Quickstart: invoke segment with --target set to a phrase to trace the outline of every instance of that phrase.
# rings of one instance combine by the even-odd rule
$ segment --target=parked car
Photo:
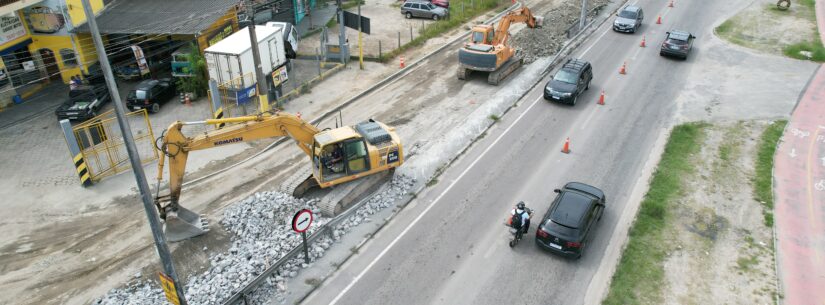
[[[578,182],[569,182],[561,189],[555,189],[557,195],[550,207],[541,220],[536,231],[536,244],[541,248],[563,256],[577,258],[581,257],[588,241],[592,238],[596,223],[600,220],[604,212],[606,199],[603,191],[593,186]]]
[[[430,0],[431,3],[435,5],[446,9],[449,11],[449,8],[450,4],[449,0]]]
[[[111,100],[107,87],[103,86],[90,86],[84,85],[69,91],[68,97],[55,111],[58,120],[66,119],[73,120],[80,120],[84,121],[96,116],[102,107]]]
[[[133,110],[148,109],[150,112],[155,113],[159,112],[161,104],[165,103],[170,99],[175,96],[176,91],[174,83],[170,79],[166,78],[167,79],[153,80],[145,80],[138,84],[138,85],[135,89],[130,91],[127,98],[127,106]]]
[[[692,48],[692,45],[695,38],[691,33],[684,31],[676,30],[667,31],[667,36],[661,46],[660,52],[660,56],[667,56],[680,57],[686,60]]]
[[[634,33],[641,27],[644,16],[643,10],[640,6],[633,5],[626,6],[617,13],[617,17],[614,21],[613,30],[619,32],[625,32]]]
[[[592,68],[590,63],[581,59],[569,59],[546,85],[544,92],[544,99],[551,101],[555,101],[567,103],[574,105],[577,101],[578,96],[584,91],[589,89],[589,86],[592,80]]]
[[[401,7],[401,13],[408,19],[415,17],[429,18],[436,20],[447,17],[448,10],[442,7],[437,6],[427,1],[421,0],[407,0]]]

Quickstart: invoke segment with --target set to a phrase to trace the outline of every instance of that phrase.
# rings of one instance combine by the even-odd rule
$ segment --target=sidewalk
[[[774,183],[776,198],[776,215],[777,262],[779,276],[782,286],[783,304],[825,304],[825,253],[825,175],[825,102],[825,70],[821,67],[811,80],[805,92],[794,111],[775,155]]]
[[[68,85],[58,81],[53,81],[43,87],[31,96],[23,99],[23,103],[14,105],[0,112],[0,130],[22,123],[44,113],[51,112],[59,106],[67,96],[68,90]]]

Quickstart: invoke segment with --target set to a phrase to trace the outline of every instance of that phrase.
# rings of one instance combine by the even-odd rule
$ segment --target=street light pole
[[[124,140],[128,155],[149,224],[154,240],[157,252],[160,258],[164,272],[175,284],[176,292],[181,305],[187,305],[183,285],[179,280],[161,226],[153,201],[150,188],[146,179],[129,123],[125,116],[125,110],[119,95],[110,64],[98,30],[94,14],[88,0],[82,0],[83,7],[91,33],[108,89],[113,101],[115,112],[122,136]]]
[[[256,84],[256,90],[259,97],[260,111],[262,113],[270,110],[270,107],[268,99],[268,91],[267,80],[262,71],[261,61],[255,28],[254,14],[255,14],[254,8],[252,4],[249,0],[245,0],[246,12],[251,21],[248,27],[256,76],[257,81]]]
[[[587,12],[586,8],[587,4],[587,0],[582,0],[581,5],[581,13],[579,25],[579,31],[583,30],[585,26],[586,22]]]

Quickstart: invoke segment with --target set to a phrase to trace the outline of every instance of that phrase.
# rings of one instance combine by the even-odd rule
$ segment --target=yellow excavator
[[[459,49],[459,65],[457,74],[458,79],[465,80],[472,71],[480,71],[489,72],[488,79],[489,84],[496,85],[522,65],[523,59],[517,57],[516,50],[509,45],[509,26],[514,23],[524,23],[531,28],[538,28],[542,26],[543,17],[533,15],[527,7],[522,7],[511,11],[502,17],[495,31],[492,25],[481,24],[473,26],[469,42]]]
[[[306,188],[317,186],[324,188],[340,184],[373,174],[391,170],[403,164],[404,158],[401,141],[395,129],[371,119],[352,126],[321,130],[295,115],[281,112],[265,112],[258,115],[192,122],[176,122],[171,124],[157,140],[156,145],[162,153],[158,163],[158,185],[155,203],[161,217],[165,222],[165,233],[169,241],[178,241],[203,234],[208,231],[208,224],[203,217],[181,206],[179,202],[186,164],[190,152],[259,139],[287,136],[295,140],[299,148],[309,156],[312,166],[312,176],[304,183]],[[182,132],[182,127],[187,125],[206,124],[216,124],[238,123],[220,129],[214,130],[192,137],[185,136]],[[169,194],[161,196],[160,189],[165,159],[168,158],[169,168]]]

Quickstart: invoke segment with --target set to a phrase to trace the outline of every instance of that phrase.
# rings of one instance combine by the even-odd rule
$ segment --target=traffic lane
[[[390,290],[383,294],[385,295],[398,297],[397,290]],[[401,285],[391,285],[397,287],[401,287],[407,285],[410,281],[404,280],[406,281],[401,281]],[[401,274],[406,274],[409,272],[405,272],[404,271],[400,272],[397,273]],[[406,270],[415,270],[418,268],[410,268]],[[436,236],[432,236],[431,240],[434,240]],[[368,286],[374,287],[376,285],[365,285]],[[642,126],[641,124],[637,124],[636,126]],[[499,216],[495,218],[501,218],[500,214]],[[403,297],[399,299],[408,299]],[[412,258],[416,255],[411,255]],[[380,281],[383,282],[388,282],[386,281]],[[380,292],[377,294],[381,294]],[[341,303],[345,303],[347,302],[343,302]],[[419,262],[421,261],[416,261]],[[430,274],[432,273],[427,273]]]

